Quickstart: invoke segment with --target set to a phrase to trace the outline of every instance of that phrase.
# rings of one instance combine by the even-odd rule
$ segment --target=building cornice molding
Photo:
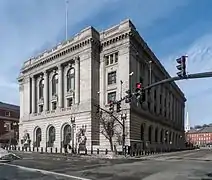
[[[107,47],[118,42],[123,41],[123,40],[128,38],[130,36],[131,30],[127,32],[123,32],[121,33],[120,31],[118,35],[113,35],[112,37],[108,37],[104,39],[101,40],[101,50],[102,50]]]
[[[88,38],[79,42],[68,46],[64,45],[63,44],[59,46],[55,49],[54,48],[51,50],[42,54],[42,55],[32,59],[31,59],[26,62],[30,64],[29,65],[25,65],[21,70],[22,73],[25,73],[43,65],[50,62],[55,60],[60,57],[63,56],[67,55],[67,54],[75,51],[78,50],[82,49],[87,46],[92,45],[99,45],[99,41],[93,38]],[[33,62],[34,61],[36,62]]]

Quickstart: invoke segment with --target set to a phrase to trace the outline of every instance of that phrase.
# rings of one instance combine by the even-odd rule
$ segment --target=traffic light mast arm
[[[116,119],[121,126],[123,126],[123,124],[120,120],[119,122],[119,119],[110,112],[100,107],[100,105],[98,105],[94,104],[94,106],[100,109],[110,115],[115,119]]]
[[[144,90],[149,89],[155,86],[169,82],[181,80],[188,79],[192,79],[205,78],[212,77],[212,72],[203,72],[205,73],[201,73],[189,74],[188,75],[184,77],[180,77],[178,76],[166,79],[152,84],[144,88]]]

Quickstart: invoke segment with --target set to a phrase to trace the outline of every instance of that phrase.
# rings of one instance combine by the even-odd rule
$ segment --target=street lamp
[[[70,120],[71,120],[72,128],[72,138],[71,136],[72,142],[72,147],[73,149],[77,147],[75,147],[75,142],[77,138],[76,136],[76,132],[75,127],[76,129],[75,117],[71,115]]]
[[[13,122],[12,124],[14,128],[14,138],[17,144],[18,135],[18,131],[15,130],[17,130],[16,127],[18,126],[18,122]]]
[[[150,80],[149,84],[151,85],[152,81],[152,61],[151,60],[147,63],[149,63],[149,82]]]
[[[129,88],[131,91],[132,93],[133,85],[133,76],[134,72],[132,72],[129,74],[130,80],[130,88]]]
[[[126,153],[125,148],[125,121],[127,117],[126,113],[122,113],[124,114],[121,114],[122,124],[123,125],[122,130],[123,130],[122,135],[122,145],[123,147],[122,146],[123,154],[126,155],[125,151]]]

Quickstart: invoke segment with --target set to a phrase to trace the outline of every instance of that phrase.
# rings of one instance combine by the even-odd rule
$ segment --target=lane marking
[[[9,164],[5,163],[0,163],[0,165],[2,165],[14,167],[25,170],[35,172],[39,172],[45,174],[55,175],[59,176],[66,177],[74,179],[83,180],[92,180],[90,179],[89,179],[81,177],[70,175],[61,173],[57,173],[52,171],[50,171],[39,169],[26,167],[18,165]]]

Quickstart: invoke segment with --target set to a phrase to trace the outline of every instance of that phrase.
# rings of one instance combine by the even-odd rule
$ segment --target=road
[[[104,180],[108,180],[112,179],[117,180],[141,180],[139,179],[148,180],[197,180],[212,180],[212,150],[195,150],[191,151],[178,152],[149,156],[144,158],[128,159],[107,159],[87,158],[71,157],[67,158],[62,156],[54,156],[42,154],[30,153],[21,154],[23,159],[14,161],[7,164],[0,163],[0,179],[9,180],[17,179],[24,180],[30,179],[49,180],[59,179],[68,180],[78,179],[85,180],[95,180],[99,179]]]

